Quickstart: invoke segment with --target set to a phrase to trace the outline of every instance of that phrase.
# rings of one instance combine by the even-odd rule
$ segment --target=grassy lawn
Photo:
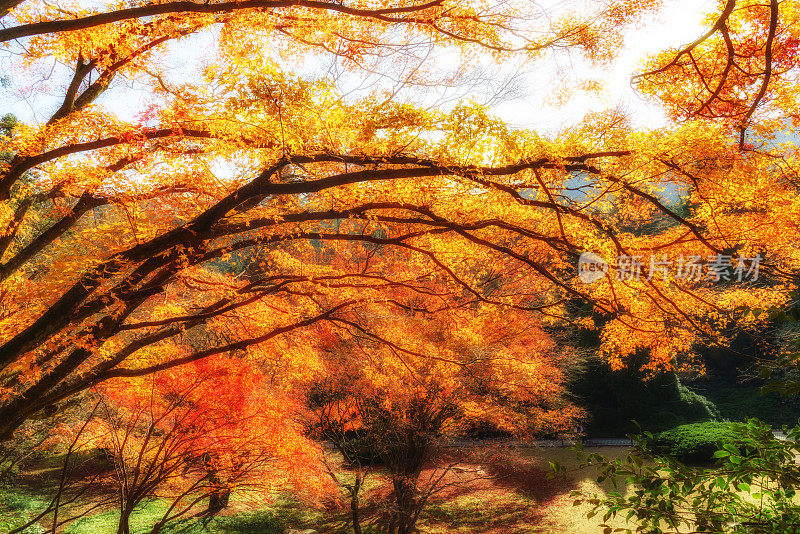
[[[282,534],[289,528],[295,528],[299,525],[318,523],[321,515],[317,511],[304,509],[293,502],[286,501],[277,503],[270,507],[259,511],[245,512],[234,515],[222,515],[208,519],[190,518],[173,522],[166,526],[161,532],[165,534],[199,534],[203,533],[224,534]],[[117,525],[118,511],[109,511],[79,520],[63,532],[70,534],[114,533]],[[146,534],[162,516],[168,505],[167,501],[153,500],[146,503],[132,516],[131,529],[134,534]]]
[[[325,528],[331,527],[321,511],[303,506],[295,501],[282,499],[268,507],[254,511],[239,513],[235,515],[221,515],[210,519],[190,518],[173,522],[163,528],[161,533],[168,534],[282,534],[289,528],[310,528],[313,524]],[[6,532],[23,524],[35,516],[36,512],[46,506],[50,499],[15,491],[0,492],[0,532]],[[84,517],[65,526],[58,531],[66,534],[115,534],[119,512],[115,510],[108,510]],[[146,534],[162,516],[169,503],[165,500],[148,500],[132,516],[130,524],[133,534]],[[48,523],[44,521],[23,531],[26,534],[35,534],[50,532]],[[322,530],[332,532],[338,530]]]
[[[30,493],[24,490],[6,490],[0,492],[0,532],[7,532],[24,524],[31,518],[36,515],[36,511],[45,508],[49,502],[49,499],[41,495]],[[38,528],[34,526],[26,530],[24,534],[37,534],[44,531],[42,527]]]
[[[419,531],[431,534],[477,534],[481,533],[536,534],[590,534],[601,531],[598,518],[586,519],[587,506],[573,506],[568,493],[577,488],[591,491],[611,489],[596,485],[591,471],[576,469],[577,463],[573,450],[555,448],[522,448],[516,449],[474,449],[465,454],[463,462],[445,481],[445,487],[432,498],[420,520]],[[196,515],[170,524],[161,531],[165,534],[281,534],[290,529],[313,529],[321,533],[352,533],[347,505],[309,505],[286,496],[279,496],[270,504],[253,505],[233,496],[230,507],[216,517],[206,518]],[[30,484],[0,493],[0,532],[6,532],[31,518],[49,502],[46,493]],[[67,534],[115,534],[118,513],[115,509],[104,509],[72,522],[59,531]],[[133,534],[147,534],[169,505],[165,500],[148,500],[132,515],[131,526]],[[388,492],[388,481],[379,474],[372,476],[363,499],[365,532],[370,532],[369,519],[381,497]],[[548,461],[557,461],[570,468],[570,481],[547,479]],[[612,457],[620,457],[626,452],[623,448],[591,449]],[[45,520],[27,530],[26,534],[44,533],[49,523]]]

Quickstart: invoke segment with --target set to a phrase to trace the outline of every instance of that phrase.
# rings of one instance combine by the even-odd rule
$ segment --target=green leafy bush
[[[726,443],[712,455],[719,462],[711,468],[684,465],[671,456],[659,455],[652,445],[652,435],[645,433],[625,459],[608,458],[600,454],[587,454],[577,447],[582,469],[590,466],[598,469],[598,482],[609,480],[618,490],[603,493],[576,491],[571,494],[575,505],[587,503],[593,506],[587,517],[601,516],[603,532],[674,534],[689,532],[713,534],[800,534],[800,509],[795,488],[800,485],[800,465],[796,460],[800,450],[800,426],[788,430],[786,439],[776,439],[770,426],[753,419],[743,424],[728,425],[728,430],[721,430],[715,435],[733,438],[734,443]],[[612,518],[624,518],[626,527],[614,528],[606,524]],[[555,474],[567,472],[563,466],[554,465]]]
[[[721,445],[738,442],[737,428],[742,427],[740,423],[718,422],[706,422],[685,424],[660,433],[656,437],[652,444],[655,450],[660,453],[669,455],[684,463],[706,464],[711,462],[715,453]]]
[[[688,417],[691,410],[702,415],[699,416],[705,419],[717,420],[721,419],[720,411],[714,403],[706,397],[691,390],[679,381],[676,376],[675,382],[679,397],[679,401],[683,408],[684,416]]]

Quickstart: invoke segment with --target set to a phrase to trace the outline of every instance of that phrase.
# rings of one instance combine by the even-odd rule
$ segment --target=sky
[[[511,124],[543,131],[556,131],[575,122],[588,113],[595,113],[619,106],[628,112],[634,125],[643,128],[658,128],[667,124],[667,119],[656,103],[646,101],[631,87],[630,80],[647,57],[664,49],[683,45],[694,41],[708,29],[703,23],[703,18],[719,4],[713,0],[679,0],[667,1],[661,13],[644,21],[626,34],[624,46],[617,57],[604,69],[593,69],[579,57],[560,58],[548,68],[563,68],[604,81],[605,89],[600,95],[577,92],[564,105],[558,106],[548,101],[554,87],[539,81],[546,76],[534,74],[526,79],[527,90],[524,97],[495,107],[495,112]]]
[[[534,65],[511,64],[501,68],[488,64],[484,65],[483,76],[495,79],[493,87],[483,86],[477,81],[473,92],[465,95],[479,101],[497,90],[497,80],[516,73],[505,99],[492,103],[492,111],[513,127],[532,129],[544,134],[552,134],[568,125],[578,123],[587,113],[598,112],[611,108],[622,108],[631,118],[634,126],[642,128],[656,128],[666,125],[667,120],[656,103],[646,101],[630,86],[630,78],[644,58],[665,48],[678,46],[694,40],[704,32],[703,17],[717,5],[716,0],[674,0],[665,2],[665,6],[658,15],[645,21],[625,34],[625,43],[617,58],[602,69],[592,68],[577,55],[555,54]],[[42,123],[56,106],[54,95],[63,94],[63,84],[55,75],[31,88],[15,71],[15,57],[7,53],[0,56],[0,71],[7,73],[11,82],[0,90],[0,112],[16,114],[25,123]],[[102,98],[102,105],[123,118],[130,119],[146,104],[149,95],[134,84],[117,87]],[[553,94],[564,83],[558,79],[557,73],[602,80],[605,85],[601,94],[575,93],[562,105],[553,102]],[[187,40],[178,42],[170,54],[178,72],[190,77],[200,55],[207,54],[209,49],[201,36],[187,46]],[[451,105],[465,96],[464,91],[430,91],[424,98],[432,105]],[[342,80],[343,89],[358,94],[360,86],[367,85],[356,74]],[[307,63],[299,68],[313,75],[324,75],[332,68],[330,64]],[[443,69],[454,59],[445,55],[431,60],[441,62]]]

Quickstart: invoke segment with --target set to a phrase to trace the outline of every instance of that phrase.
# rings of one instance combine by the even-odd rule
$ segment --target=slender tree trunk
[[[354,534],[362,534],[360,522],[360,513],[359,494],[363,481],[361,472],[359,470],[356,474],[351,495],[351,512]]]

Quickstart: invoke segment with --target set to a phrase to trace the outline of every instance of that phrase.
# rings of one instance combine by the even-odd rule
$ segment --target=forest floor
[[[569,492],[577,489],[602,492],[611,489],[607,484],[598,487],[591,469],[579,469],[575,451],[554,447],[517,448],[495,447],[455,448],[447,460],[450,469],[422,514],[419,523],[420,532],[431,534],[589,534],[601,532],[599,516],[587,520],[588,505],[574,506]],[[348,505],[332,503],[310,504],[279,494],[272,502],[256,504],[234,495],[228,508],[213,518],[200,517],[201,507],[196,515],[169,525],[161,531],[165,534],[283,534],[287,532],[308,530],[324,534],[352,533]],[[57,484],[57,469],[40,466],[24,475],[15,489],[0,490],[0,532],[6,532],[32,517],[49,502],[47,488]],[[67,534],[115,534],[118,512],[106,504],[57,531]],[[365,534],[369,533],[379,505],[389,491],[389,480],[378,470],[369,479],[362,499]],[[168,506],[168,501],[155,499],[146,502],[135,512],[131,522],[132,534],[147,534]],[[568,468],[568,479],[548,479],[549,462],[558,462]],[[598,447],[590,450],[614,458],[623,457],[628,449],[620,447]],[[45,519],[24,532],[30,534],[50,532],[51,524]],[[103,497],[101,489],[86,497],[85,508],[89,502]],[[431,468],[423,472],[421,481],[438,474]],[[341,468],[338,474],[347,478],[348,472]],[[623,526],[622,522],[612,522],[611,526]]]

